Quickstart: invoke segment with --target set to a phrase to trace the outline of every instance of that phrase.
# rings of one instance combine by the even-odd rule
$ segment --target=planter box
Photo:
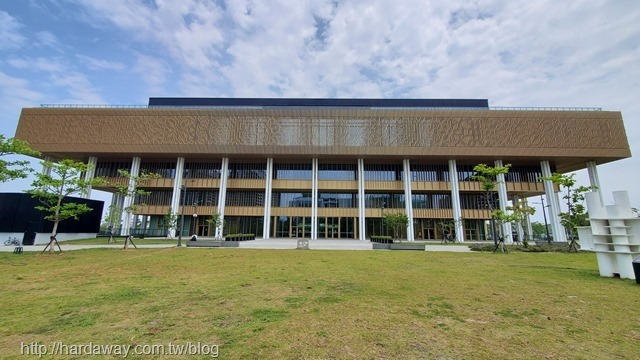
[[[389,244],[393,243],[394,241],[391,237],[372,236],[370,240],[372,243]]]
[[[242,234],[238,235],[236,234],[232,234],[230,235],[226,235],[228,236],[224,239],[227,241],[248,241],[255,240],[255,235],[246,235]]]
[[[186,243],[187,247],[221,247],[223,242],[221,241],[202,240],[200,241],[187,241]]]
[[[412,250],[425,251],[425,245],[423,244],[404,244],[392,243],[394,244],[389,244],[391,250]]]
[[[387,244],[377,243],[373,242],[375,243],[372,243],[372,249],[382,249],[389,250],[391,245],[392,244]]]

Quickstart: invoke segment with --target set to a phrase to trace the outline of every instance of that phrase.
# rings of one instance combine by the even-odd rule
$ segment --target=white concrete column
[[[223,158],[222,160],[221,169],[220,184],[218,204],[218,212],[220,215],[220,221],[222,225],[224,221],[224,213],[226,198],[227,183],[228,177],[229,158]],[[221,238],[223,235],[223,226],[221,225],[216,229],[215,234],[216,238]]]
[[[358,218],[359,240],[366,240],[366,221],[365,198],[365,192],[364,169],[364,159],[358,159],[358,214]]]
[[[562,224],[562,222],[560,214],[562,213],[562,205],[564,202],[561,198],[561,191],[556,191],[554,197],[555,205],[558,210],[557,211],[557,217],[558,229],[560,229],[560,233],[562,234],[562,238],[560,238],[565,240],[556,240],[559,241],[565,241],[566,243],[567,239],[566,229]]]
[[[499,206],[500,210],[507,214],[507,208],[508,198],[506,185],[505,174],[498,174],[496,179],[497,181]],[[502,222],[502,234],[506,243],[512,243],[513,239],[511,235],[511,223]],[[502,160],[495,160],[495,167],[504,167]]]
[[[523,225],[522,223],[518,221],[515,225],[516,225],[516,230],[518,238],[520,242],[523,242],[524,236],[524,230]],[[516,206],[521,207],[526,206],[525,203],[521,203],[518,195],[513,195],[512,199],[512,203],[514,207]]]
[[[560,210],[558,198],[554,190],[554,183],[550,180],[543,180],[543,184],[545,189],[545,195],[549,208],[549,220],[551,227],[553,239],[556,242],[566,242],[566,235],[559,218]],[[550,177],[552,174],[550,169],[550,165],[548,161],[541,161],[541,168],[543,177]]]
[[[459,182],[457,170],[457,165],[456,160],[449,160],[449,175],[451,191],[452,208],[454,225],[456,234],[456,242],[465,242],[465,237],[462,215],[460,197]]]
[[[85,174],[85,182],[89,182],[93,180],[95,175],[95,169],[97,162],[97,157],[90,156],[88,160],[88,165],[89,165],[86,173]],[[92,187],[90,186],[86,188],[81,195],[82,198],[90,198]]]
[[[43,165],[41,172],[44,176],[45,175],[49,176],[51,172],[51,167]],[[53,158],[49,156],[45,156],[44,159],[45,162],[53,162]]]
[[[311,240],[317,240],[318,220],[318,159],[313,157],[312,162],[312,190],[311,227]]]
[[[121,194],[116,192],[112,194],[111,203],[111,209],[115,209],[119,210],[122,209],[123,203],[122,199],[123,199],[122,195]],[[114,220],[110,218],[111,221],[117,221],[117,223],[111,223],[108,225],[111,225],[113,230],[122,228],[121,227],[121,218]],[[120,235],[120,232],[116,233],[117,232],[113,232],[114,235]],[[120,214],[121,216],[121,212],[119,212]],[[116,210],[111,210],[114,211]]]
[[[124,210],[124,208],[127,208],[134,204],[135,197],[134,195],[125,196],[124,203],[123,214],[123,223],[124,235],[129,235],[129,231],[131,226],[131,213]],[[140,157],[135,157],[132,159],[132,163],[130,171],[130,177],[127,192],[130,194],[133,192],[135,185],[135,181],[134,177],[139,176],[139,174],[141,159]]]
[[[409,220],[407,230],[407,241],[415,241],[414,234],[413,213],[411,179],[410,164],[410,159],[403,159],[403,175],[405,203],[405,208],[406,214]]]
[[[183,157],[178,157],[176,162],[175,175],[173,183],[172,197],[170,206],[171,208],[171,214],[177,217],[178,221],[176,224],[180,223],[177,215],[180,214],[180,206],[182,199],[183,194],[181,190],[183,185],[183,179],[185,160]],[[170,237],[176,236],[176,230],[175,226],[173,229],[170,229]]]
[[[125,235],[124,228],[122,225],[123,223],[123,213],[122,209],[124,208],[124,200],[125,198],[123,194],[119,193],[114,193],[112,197],[112,202],[113,208],[118,210],[119,214],[119,216],[117,220],[117,224],[114,224],[114,229],[115,229],[117,225],[118,230],[117,234],[114,231],[114,235]]]
[[[263,239],[270,239],[271,220],[271,208],[272,194],[273,164],[273,158],[267,158],[265,180],[265,195],[264,208],[263,231]]]
[[[597,187],[597,189],[593,191],[597,192],[600,198],[601,203],[604,204],[603,192],[601,188],[598,174],[597,170],[597,166],[596,162],[592,161],[590,161],[586,163],[591,186],[593,186]]]
[[[531,220],[531,216],[530,214],[526,214],[525,221],[526,233],[529,241],[533,239],[533,233]],[[524,199],[527,208],[529,208],[528,199]]]

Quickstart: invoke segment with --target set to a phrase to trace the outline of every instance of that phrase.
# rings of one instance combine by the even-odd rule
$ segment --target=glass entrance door
[[[346,217],[318,217],[318,238],[335,239],[353,239],[355,235],[354,232],[354,218]]]
[[[291,237],[298,238],[311,238],[311,217],[293,217],[291,224]]]
[[[198,236],[205,236],[203,237],[209,236],[209,225],[198,225],[198,233],[197,231]]]
[[[318,238],[326,238],[331,239],[336,238],[340,238],[340,224],[339,219],[341,218],[335,217],[318,217]]]

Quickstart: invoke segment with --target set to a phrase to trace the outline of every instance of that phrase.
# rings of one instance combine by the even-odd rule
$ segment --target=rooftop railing
[[[96,104],[41,104],[40,107],[45,108],[85,108],[89,109],[94,108],[103,109],[120,108],[142,109],[146,108],[153,109],[245,109],[279,108],[278,109],[294,108],[299,109],[305,107],[267,107],[245,106],[160,106],[138,105],[118,105]],[[427,110],[472,110],[476,111],[481,110],[514,111],[602,111],[602,108],[596,107],[491,107],[487,108],[477,107],[468,108],[464,107],[429,107],[421,108],[417,107],[413,108],[408,107],[406,108],[386,108],[382,107],[368,108],[355,107],[355,109],[390,110],[388,109],[399,110],[414,110],[418,109]],[[333,108],[345,108],[343,107],[330,107]]]
[[[490,107],[489,110],[517,110],[538,111],[602,111],[602,108],[598,107]]]

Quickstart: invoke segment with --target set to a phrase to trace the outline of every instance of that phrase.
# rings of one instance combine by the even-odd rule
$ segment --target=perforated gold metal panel
[[[140,156],[153,157],[163,156],[210,157],[228,156],[261,158],[268,157],[294,157],[405,158],[436,157],[443,159],[508,159],[551,160],[560,172],[582,167],[585,161],[606,162],[631,156],[620,112],[594,111],[534,111],[472,110],[386,109],[251,109],[59,108],[25,108],[22,112],[16,136],[27,141],[36,149],[46,154],[83,158],[90,155],[104,157]]]

